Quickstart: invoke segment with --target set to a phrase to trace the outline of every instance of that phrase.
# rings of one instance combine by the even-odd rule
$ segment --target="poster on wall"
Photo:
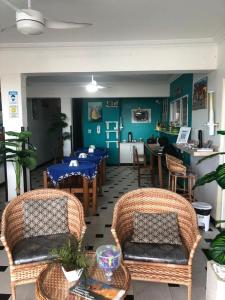
[[[151,109],[143,109],[137,108],[139,109],[132,109],[131,112],[131,122],[134,123],[150,123],[151,121]]]
[[[193,103],[192,108],[193,110],[206,109],[207,107],[207,77],[205,77],[200,80],[194,83],[193,99]]]
[[[8,92],[9,108],[9,118],[18,118],[19,116],[18,98],[18,91],[10,91]]]
[[[102,119],[102,102],[89,102],[88,105],[88,120],[92,122],[101,121]]]

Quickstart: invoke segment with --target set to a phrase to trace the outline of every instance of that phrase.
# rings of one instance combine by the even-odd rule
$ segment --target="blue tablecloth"
[[[98,165],[100,164],[102,159],[100,158],[102,157],[90,154],[87,154],[87,158],[79,158],[79,155],[69,156],[64,157],[63,162],[64,163],[70,163],[71,160],[78,160],[78,162],[92,162]]]
[[[80,162],[78,167],[71,167],[70,168],[69,163],[57,164],[51,166],[47,168],[47,173],[51,180],[54,185],[57,185],[58,182],[64,178],[75,175],[79,175],[88,179],[91,180],[96,177],[97,173],[97,167],[96,163],[88,162]]]
[[[95,148],[93,153],[89,153],[89,154],[96,155],[96,156],[100,156],[102,158],[107,158],[108,156],[108,149],[104,148]],[[85,153],[88,153],[88,152],[88,150],[89,148],[85,148],[85,147],[83,148],[78,148],[78,151],[77,149],[76,154],[83,153],[81,152]]]

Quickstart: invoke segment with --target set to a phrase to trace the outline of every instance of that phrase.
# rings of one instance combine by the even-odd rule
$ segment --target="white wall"
[[[225,95],[223,91],[223,81],[225,77],[225,41],[219,45],[218,50],[218,68],[216,71],[212,71],[208,73],[195,74],[193,79],[193,83],[206,76],[208,76],[208,91],[215,91],[215,122],[219,122],[219,127],[216,129],[225,129]],[[196,198],[200,201],[211,203],[213,207],[212,215],[216,220],[225,219],[225,195],[223,191],[218,186],[215,181],[205,185],[196,189]],[[204,141],[212,140],[214,145],[220,147],[221,152],[224,148],[224,137],[216,134],[213,136],[209,136],[207,126],[203,125],[208,121],[208,111],[209,110],[205,109],[200,110],[192,111],[192,138],[197,140],[198,136],[198,131],[199,129],[203,130],[203,135]],[[221,161],[222,157],[218,157],[205,161],[199,165],[196,165],[198,158],[192,158],[192,167],[195,171],[198,176],[202,176],[209,172],[213,171],[218,165]]]

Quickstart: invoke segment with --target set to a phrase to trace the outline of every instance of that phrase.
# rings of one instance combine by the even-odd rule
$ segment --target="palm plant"
[[[53,115],[53,119],[51,125],[52,126],[48,129],[49,133],[53,133],[57,135],[57,139],[58,143],[57,148],[54,152],[55,152],[55,158],[56,162],[57,160],[61,161],[63,157],[63,149],[64,141],[68,139],[70,139],[71,135],[70,132],[63,132],[63,129],[67,127],[68,125],[67,121],[66,123],[67,117],[65,113],[58,112]]]
[[[30,131],[23,131],[19,132],[9,131],[4,133],[10,138],[8,138],[0,142],[0,163],[3,163],[5,159],[9,162],[12,162],[15,171],[16,181],[16,192],[18,196],[20,193],[20,186],[22,170],[23,167],[27,168],[31,170],[31,169],[35,168],[36,164],[36,149],[30,142],[29,144],[29,139],[32,135]]]

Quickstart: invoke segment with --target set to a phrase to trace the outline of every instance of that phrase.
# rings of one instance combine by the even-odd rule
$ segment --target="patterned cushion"
[[[154,213],[152,214],[136,212],[134,214],[134,221],[133,226],[134,230],[133,233],[132,242],[141,243],[145,243],[168,244],[175,244],[182,245],[181,240],[179,234],[177,219],[177,214],[172,212],[168,213]]]
[[[48,235],[68,232],[67,206],[67,196],[62,198],[58,198],[43,200],[27,200],[23,201],[24,225],[24,236],[25,238],[44,235]]]

